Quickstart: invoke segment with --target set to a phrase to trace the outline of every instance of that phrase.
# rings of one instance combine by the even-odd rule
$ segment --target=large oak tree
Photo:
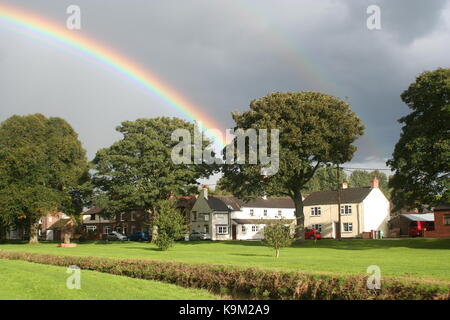
[[[411,113],[399,120],[403,125],[399,141],[396,145],[393,156],[387,163],[395,173],[390,181],[390,185],[393,189],[392,196],[395,207],[394,210],[399,210],[405,207],[415,208],[424,204],[433,205],[442,202],[450,202],[450,193],[449,189],[450,183],[450,69],[436,69],[438,70],[425,72],[418,76],[415,82],[411,84],[407,90],[402,93],[401,97],[411,110]]]
[[[20,225],[28,227],[30,238],[30,244],[38,241],[37,234],[40,218],[50,212],[61,210],[70,215],[75,215],[81,212],[83,204],[83,195],[89,180],[88,171],[89,167],[84,150],[74,129],[63,119],[54,117],[48,118],[40,114],[24,116],[13,116],[0,124],[0,218],[5,226]]]
[[[246,199],[264,195],[283,195],[292,198],[295,205],[297,222],[297,234],[299,238],[304,238],[304,219],[302,195],[302,190],[314,175],[317,169],[325,165],[340,164],[351,160],[356,149],[353,143],[363,132],[363,127],[358,117],[352,112],[347,103],[332,96],[314,92],[288,92],[284,93],[273,93],[251,102],[249,111],[232,115],[237,128],[248,129],[279,129],[279,170],[277,174],[268,176],[262,175],[260,170],[263,165],[245,164],[228,164],[223,166],[223,174],[222,185],[239,197]]]
[[[203,163],[177,164],[172,160],[172,150],[180,142],[172,140],[172,133],[178,129],[187,129],[193,138],[197,129],[192,123],[176,118],[161,117],[157,118],[123,122],[116,130],[122,134],[123,138],[109,147],[98,151],[94,160],[95,167],[94,182],[96,189],[96,204],[104,209],[103,214],[109,216],[137,208],[150,211],[155,215],[158,210],[158,203],[162,200],[168,200],[171,196],[192,194],[198,192],[197,179],[209,177],[214,171],[214,166]],[[185,141],[194,150],[194,141]],[[206,148],[209,140],[205,139],[201,147]]]

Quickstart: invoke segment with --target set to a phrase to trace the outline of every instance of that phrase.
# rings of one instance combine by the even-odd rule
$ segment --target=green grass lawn
[[[264,246],[259,242],[240,241],[218,242],[179,242],[172,248],[164,252],[158,250],[153,244],[132,242],[109,242],[83,243],[74,248],[58,248],[55,243],[42,243],[37,245],[21,244],[6,244],[0,245],[0,249],[7,250],[54,254],[125,258],[134,258],[195,263],[222,264],[246,267],[256,267],[273,269],[320,272],[347,274],[364,274],[369,265],[378,265],[381,269],[382,276],[398,276],[415,278],[438,279],[444,279],[450,282],[450,239],[384,239],[382,240],[322,240],[315,242],[309,240],[282,250],[279,259],[274,258],[274,251]]]
[[[81,270],[81,289],[67,289],[66,281],[70,274],[66,273],[67,268],[44,265],[21,261],[0,260],[0,300],[13,300],[17,299],[24,300],[30,299],[37,300],[44,299],[49,300],[82,299],[97,300],[104,299],[113,300],[136,299],[142,300],[147,299],[157,300],[162,299],[168,300],[183,299],[195,300],[200,299],[217,299],[218,297],[211,294],[204,290],[188,289],[173,285],[153,281],[136,279],[91,271]]]

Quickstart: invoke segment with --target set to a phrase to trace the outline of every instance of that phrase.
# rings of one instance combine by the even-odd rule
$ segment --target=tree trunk
[[[297,221],[295,236],[296,239],[303,240],[305,239],[305,233],[304,222],[305,220],[303,208],[303,202],[301,192],[299,192],[293,195],[295,196],[292,199],[294,203],[295,207],[296,223]]]
[[[35,221],[30,221],[29,228],[29,237],[30,235],[29,242],[31,244],[36,244],[39,242],[38,239],[39,219]]]
[[[280,249],[276,249],[276,258],[280,257],[279,256]]]
[[[65,229],[64,232],[64,243],[66,244],[70,244],[70,231],[69,233],[67,229]]]

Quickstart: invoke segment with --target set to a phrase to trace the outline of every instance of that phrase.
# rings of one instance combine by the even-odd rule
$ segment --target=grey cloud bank
[[[204,0],[110,1],[83,0],[75,1],[14,1],[14,6],[49,17],[65,26],[65,9],[71,4],[80,5],[82,13],[82,33],[118,51],[152,73],[225,127],[232,127],[231,111],[247,109],[249,101],[274,91],[318,90],[347,99],[367,128],[365,136],[358,141],[359,148],[353,163],[381,166],[391,154],[401,130],[396,120],[409,111],[399,96],[421,71],[449,66],[450,46],[450,1],[329,1],[208,1]],[[0,121],[14,114],[42,113],[65,118],[75,127],[91,158],[99,148],[107,146],[120,137],[114,130],[121,121],[162,115],[181,116],[176,110],[169,108],[160,100],[120,77],[85,60],[57,49],[50,45],[10,31],[0,24]],[[375,3],[381,7],[382,30],[370,31],[366,28],[366,7]]]

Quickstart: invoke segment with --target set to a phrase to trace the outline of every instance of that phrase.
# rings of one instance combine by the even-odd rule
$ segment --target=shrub
[[[186,233],[186,229],[185,220],[181,213],[174,206],[173,202],[169,200],[160,201],[158,211],[154,224],[157,228],[157,235],[155,241],[156,246],[162,250],[166,250],[173,246],[175,240],[181,237]]]
[[[370,299],[450,299],[450,286],[428,282],[426,286],[416,281],[391,278],[384,278],[381,290],[369,290],[366,286],[367,276],[357,275],[338,276],[334,275],[317,275],[305,273],[269,271],[250,268],[243,269],[219,265],[210,265],[192,264],[146,260],[118,259],[91,257],[61,256],[20,252],[0,251],[0,259],[22,260],[32,262],[60,266],[76,265],[83,269],[91,270],[118,275],[150,280],[162,281],[186,287],[206,289],[218,294],[228,294],[235,298],[276,299],[337,299],[341,300]]]
[[[292,233],[288,222],[283,219],[280,219],[267,225],[264,229],[264,238],[263,243],[267,246],[274,248],[276,253],[277,259],[279,256],[280,249],[284,247],[288,247],[292,245],[293,239]]]

